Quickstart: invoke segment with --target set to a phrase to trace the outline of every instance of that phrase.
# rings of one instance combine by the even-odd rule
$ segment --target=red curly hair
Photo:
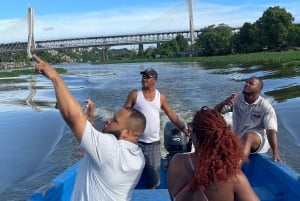
[[[197,157],[196,168],[192,179],[190,183],[191,190],[198,188],[203,191],[216,181],[224,181],[236,174],[240,171],[240,162],[243,158],[243,154],[238,136],[234,133],[221,114],[215,110],[209,108],[205,106],[198,110],[194,116],[191,126],[192,126],[192,135]]]

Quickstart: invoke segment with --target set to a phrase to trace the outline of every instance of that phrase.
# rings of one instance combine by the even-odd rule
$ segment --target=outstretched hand
[[[35,68],[36,73],[42,74],[50,79],[54,77],[57,73],[50,65],[39,57],[35,55],[32,55],[32,58],[36,61]]]
[[[97,129],[97,128],[94,122],[94,118],[95,106],[94,102],[90,99],[86,99],[85,102],[86,104],[87,102],[87,113],[85,115],[87,116],[87,120],[93,125],[93,127]]]
[[[86,116],[87,114],[87,119],[92,122],[94,117],[94,113],[95,107],[94,103],[91,99],[87,99],[86,98],[85,103],[87,103],[87,111]]]

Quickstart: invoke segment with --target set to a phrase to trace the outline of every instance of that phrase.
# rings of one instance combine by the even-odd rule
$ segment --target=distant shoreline
[[[207,67],[212,67],[225,68],[229,66],[236,65],[240,66],[263,65],[267,65],[271,64],[286,67],[291,66],[295,67],[300,67],[300,50],[289,50],[291,51],[271,52],[263,52],[243,54],[238,54],[222,56],[197,57],[185,57],[167,58],[145,59],[120,60],[115,60],[103,62],[95,63],[93,64],[102,64],[125,63],[148,62],[198,62],[202,64]]]
[[[241,67],[245,67],[253,65],[275,65],[278,67],[300,67],[300,50],[290,50],[292,51],[270,52],[263,52],[244,54],[240,54],[221,56],[199,57],[184,57],[170,58],[148,59],[143,59],[121,60],[114,60],[92,64],[103,64],[126,63],[149,62],[199,62],[204,66],[208,68],[212,68],[216,67],[221,68],[225,68],[229,66],[236,65]],[[26,75],[35,74],[34,69],[26,69],[18,68],[18,69],[6,71],[2,70],[0,72],[0,77],[14,77],[22,75]],[[57,69],[60,73],[64,73],[68,70],[60,68],[62,69]]]
[[[7,78],[12,77],[18,77],[22,75],[35,75],[36,73],[34,69],[32,68],[29,69],[28,67],[23,67],[25,68],[19,68],[15,69],[5,70],[0,71],[0,78],[9,77]],[[58,73],[62,74],[67,72],[67,70],[62,68],[55,68],[55,69]]]

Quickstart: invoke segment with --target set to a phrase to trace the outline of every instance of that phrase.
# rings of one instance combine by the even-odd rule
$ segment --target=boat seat
[[[165,201],[170,200],[169,194],[167,189],[154,189],[156,190],[150,189],[135,189],[133,192],[132,196],[132,200],[130,201],[159,201],[157,200]]]

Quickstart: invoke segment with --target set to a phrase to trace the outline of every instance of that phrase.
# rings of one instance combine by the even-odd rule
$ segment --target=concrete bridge
[[[176,38],[176,36],[181,35],[186,39],[190,40],[191,34],[189,30],[185,30],[181,31],[160,32],[150,33],[128,34],[117,35],[103,36],[88,37],[74,38],[70,38],[51,40],[35,41],[35,47],[31,49],[34,51],[58,50],[61,49],[75,48],[98,47],[102,48],[107,49],[113,46],[134,45],[139,45],[139,50],[142,51],[144,44],[155,44],[158,46],[163,42],[171,41],[171,40]],[[28,44],[27,42],[15,42],[13,43],[0,44],[0,53],[13,52],[26,52]],[[199,31],[193,31],[196,36],[200,33],[200,29]]]
[[[72,48],[98,47],[102,49],[103,58],[107,58],[107,51],[110,47],[114,46],[131,45],[139,45],[139,51],[143,51],[144,44],[156,44],[158,48],[162,42],[170,41],[176,38],[179,34],[190,41],[191,44],[194,44],[195,38],[201,31],[194,31],[194,27],[192,7],[192,0],[188,0],[189,8],[189,20],[190,30],[169,31],[165,31],[152,33],[143,33],[102,36],[73,38],[69,38],[52,40],[34,41],[34,23],[33,8],[28,8],[28,42],[16,42],[12,43],[0,44],[0,53],[17,52],[26,52],[30,59],[32,51],[39,51],[54,50]]]

